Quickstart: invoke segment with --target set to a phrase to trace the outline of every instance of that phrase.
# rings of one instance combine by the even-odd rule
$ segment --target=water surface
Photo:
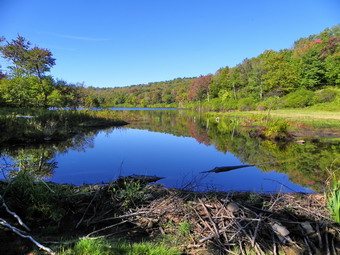
[[[208,190],[233,191],[278,192],[310,192],[320,189],[325,174],[320,172],[321,165],[328,163],[323,161],[335,155],[327,155],[321,151],[318,143],[309,143],[302,145],[294,143],[280,144],[255,138],[235,128],[235,120],[220,120],[204,118],[198,115],[185,113],[177,111],[156,111],[140,111],[141,121],[135,122],[123,128],[113,128],[76,136],[75,138],[60,144],[45,144],[37,146],[21,146],[3,149],[3,158],[14,163],[26,157],[25,164],[21,163],[20,167],[16,163],[16,169],[30,168],[34,169],[33,165],[45,165],[38,175],[54,182],[75,184],[109,182],[114,180],[121,176],[127,176],[133,174],[165,177],[159,182],[168,187],[173,187],[204,191]],[[279,162],[278,164],[244,168],[222,173],[212,173],[206,174],[200,173],[220,166],[235,166],[239,165],[269,162]],[[335,149],[335,154],[339,153],[339,149]],[[322,145],[328,153],[328,148]]]

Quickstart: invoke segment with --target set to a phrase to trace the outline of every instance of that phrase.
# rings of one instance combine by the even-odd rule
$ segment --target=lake
[[[248,132],[244,132],[237,126],[237,119],[227,119],[205,118],[197,114],[185,111],[156,109],[152,111],[148,110],[130,111],[139,119],[124,127],[92,131],[85,134],[80,134],[65,142],[55,143],[46,142],[46,144],[9,146],[2,149],[1,161],[4,176],[13,175],[17,171],[23,169],[40,169],[34,170],[36,175],[49,181],[79,185],[114,181],[120,176],[126,176],[134,174],[165,177],[158,182],[168,187],[182,188],[198,191],[206,191],[210,190],[225,191],[280,192],[300,192],[309,193],[322,190],[327,176],[325,169],[331,162],[332,158],[340,154],[339,145],[332,142],[322,142],[316,139],[311,139],[304,144],[299,144],[295,142],[285,143],[278,143],[250,136]],[[236,166],[248,164],[260,164],[270,162],[276,163],[238,169],[220,173],[200,173],[222,166]],[[9,172],[4,171],[6,164],[14,166],[16,170]]]

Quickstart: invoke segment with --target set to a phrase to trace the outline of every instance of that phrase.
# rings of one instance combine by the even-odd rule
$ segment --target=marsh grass
[[[251,120],[255,124],[268,119],[272,121],[276,121],[283,120],[289,123],[288,127],[288,131],[291,131],[301,127],[301,126],[306,127],[313,129],[340,129],[340,116],[339,112],[330,111],[326,111],[316,110],[306,108],[304,109],[289,109],[265,111],[251,111],[239,112],[239,111],[223,113],[208,113],[208,116],[221,117],[238,117],[244,120]]]
[[[116,112],[110,111],[67,110],[63,110],[29,109],[0,109],[0,127],[1,131],[0,138],[0,142],[9,141],[29,141],[58,140],[66,138],[74,134],[93,128],[116,126],[120,126],[128,123],[119,119]]]

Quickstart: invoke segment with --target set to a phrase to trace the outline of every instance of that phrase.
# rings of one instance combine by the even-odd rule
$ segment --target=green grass
[[[274,120],[278,120],[283,119],[290,122],[297,124],[303,124],[309,127],[314,128],[340,128],[340,114],[336,112],[314,110],[306,108],[302,109],[291,109],[275,110],[271,110],[269,113],[270,118]],[[254,119],[268,116],[268,111],[234,111],[236,112],[217,113],[209,112],[208,115],[217,117],[220,116],[233,117],[250,118]]]
[[[100,239],[82,239],[76,243],[74,247],[62,251],[57,254],[64,255],[179,255],[182,253],[180,251],[174,248],[167,247],[167,246],[151,242],[131,243],[124,241],[110,241],[102,238]]]
[[[187,221],[182,221],[184,222],[180,222],[179,225],[178,231],[181,235],[186,236],[190,235],[191,232],[193,228],[193,225]]]
[[[337,176],[335,172],[332,172],[330,180],[328,184],[328,189],[325,193],[326,200],[327,204],[327,206],[334,221],[340,223],[340,181]]]

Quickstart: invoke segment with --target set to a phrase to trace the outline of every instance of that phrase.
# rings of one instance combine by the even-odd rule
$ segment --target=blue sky
[[[221,67],[234,66],[246,58],[254,57],[268,49],[278,50],[291,47],[296,39],[320,32],[324,29],[340,23],[340,0],[334,0],[212,0],[94,0],[90,1],[84,0],[0,0],[0,34],[10,40],[16,38],[18,33],[37,46],[50,49],[56,59],[56,64],[51,71],[51,76],[71,82],[84,82],[86,86],[105,87],[123,86],[168,80],[179,77],[190,77],[214,73]],[[0,64],[4,69],[6,62],[0,58]]]

